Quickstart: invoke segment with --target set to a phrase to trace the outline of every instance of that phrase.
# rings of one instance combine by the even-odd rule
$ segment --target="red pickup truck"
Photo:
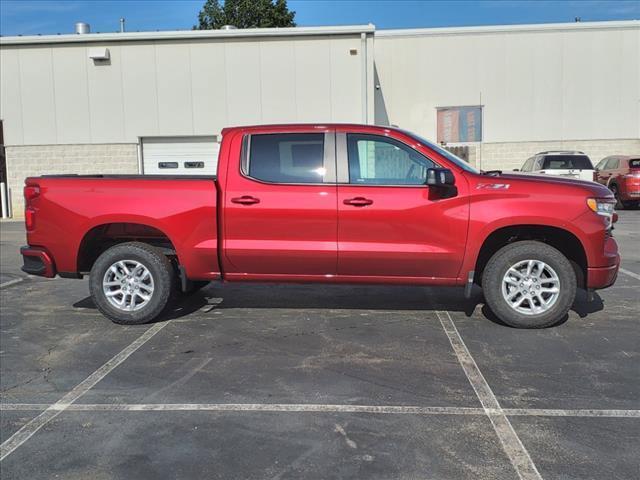
[[[24,191],[26,202],[25,218],[28,246],[21,248],[26,273],[51,277],[79,278],[88,273],[90,291],[97,308],[112,321],[124,324],[146,323],[162,314],[176,293],[192,290],[209,281],[363,283],[460,286],[468,297],[474,282],[482,287],[488,307],[507,325],[536,329],[557,323],[572,306],[578,286],[590,290],[608,287],[615,282],[620,260],[612,231],[615,201],[609,189],[596,183],[564,178],[482,172],[437,145],[401,129],[367,125],[321,124],[232,127],[222,131],[217,175],[199,177],[74,175],[27,178]]]

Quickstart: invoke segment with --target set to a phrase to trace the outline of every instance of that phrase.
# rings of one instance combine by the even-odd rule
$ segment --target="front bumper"
[[[50,254],[42,248],[36,247],[22,246],[20,252],[23,257],[23,264],[21,270],[29,274],[51,278],[55,277],[56,273],[55,264]]]

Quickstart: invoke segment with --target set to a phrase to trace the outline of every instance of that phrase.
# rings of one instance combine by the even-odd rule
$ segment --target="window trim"
[[[283,185],[306,186],[324,186],[336,184],[336,169],[335,146],[335,132],[333,130],[324,132],[312,131],[301,131],[270,133],[257,133],[245,134],[242,139],[241,154],[239,165],[239,173],[241,177],[259,183],[267,185]],[[325,173],[321,182],[312,183],[306,182],[276,182],[260,179],[249,175],[249,171],[251,147],[251,137],[255,135],[294,135],[297,134],[314,134],[323,135],[323,168],[325,168]]]
[[[402,141],[396,138],[391,136],[365,132],[352,132],[336,132],[336,151],[337,173],[337,181],[338,185],[361,187],[389,187],[396,188],[400,187],[405,188],[429,188],[426,184],[366,184],[350,183],[349,161],[348,156],[347,139],[347,135],[360,135],[374,137],[378,137],[382,139],[389,139],[402,145],[418,154],[433,163],[435,168],[443,168],[440,164],[428,156]]]

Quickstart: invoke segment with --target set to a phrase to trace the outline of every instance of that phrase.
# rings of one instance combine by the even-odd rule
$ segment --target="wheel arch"
[[[134,241],[145,243],[161,249],[168,256],[179,257],[174,243],[167,234],[155,226],[142,222],[105,222],[94,226],[85,233],[79,245],[76,260],[78,273],[88,273],[99,256],[110,247],[122,243]]]
[[[536,240],[547,244],[559,250],[571,263],[576,274],[578,286],[585,287],[587,277],[587,257],[585,248],[579,238],[569,230],[554,226],[531,224],[505,226],[497,229],[485,237],[478,253],[475,264],[475,281],[480,285],[483,272],[489,260],[495,253],[506,245],[525,240]]]

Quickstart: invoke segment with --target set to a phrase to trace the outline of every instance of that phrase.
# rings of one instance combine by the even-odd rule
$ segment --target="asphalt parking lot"
[[[632,479],[640,475],[640,211],[622,211],[615,233],[624,259],[616,286],[600,292],[590,304],[582,293],[564,324],[549,329],[524,331],[505,327],[487,317],[479,296],[466,302],[458,289],[366,286],[212,285],[182,301],[166,321],[130,328],[113,324],[97,312],[88,297],[87,280],[22,278],[17,251],[25,241],[21,223],[1,223],[0,358],[2,478],[128,479],[133,478],[305,479],[354,478],[377,479]]]

